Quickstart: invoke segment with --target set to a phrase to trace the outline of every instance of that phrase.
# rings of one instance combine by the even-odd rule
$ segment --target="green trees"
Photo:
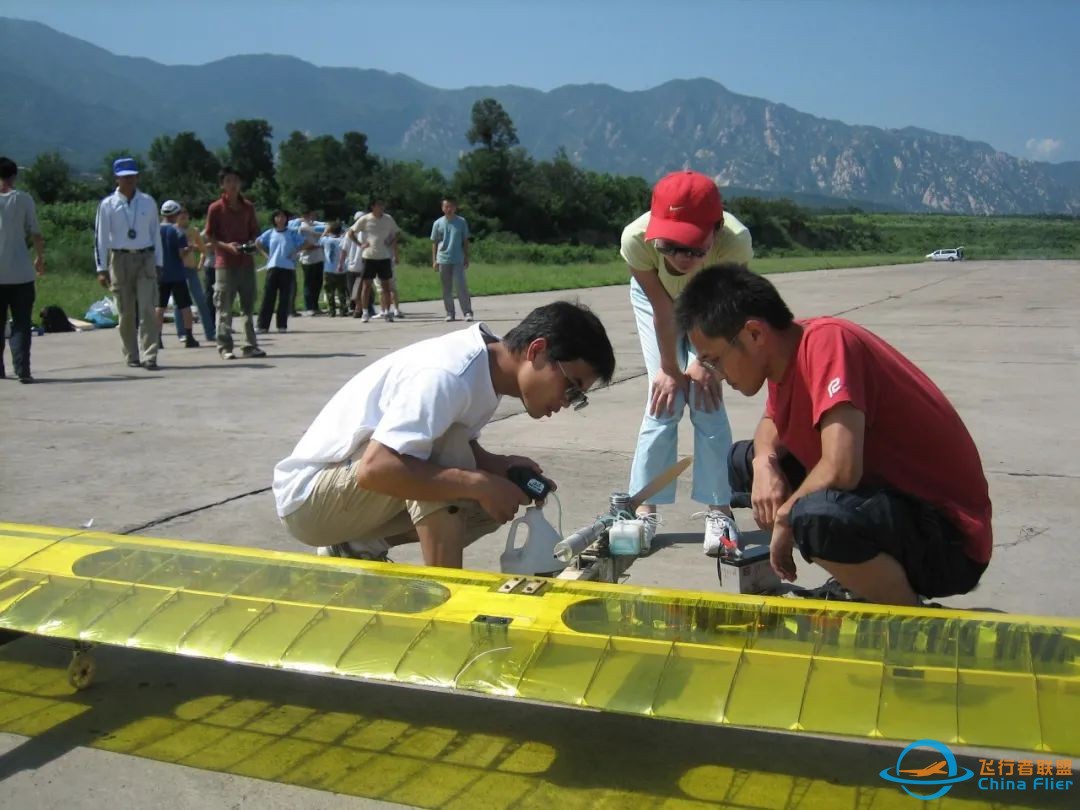
[[[281,205],[297,213],[309,208],[321,211],[326,218],[349,221],[354,210],[366,208],[373,195],[383,196],[396,208],[423,184],[404,168],[413,164],[386,164],[368,152],[366,134],[346,131],[340,141],[329,134],[312,138],[296,130],[280,145],[277,172],[277,180],[281,194]],[[382,179],[388,166],[401,168],[393,180]]]
[[[240,119],[226,123],[228,164],[238,171],[243,180],[249,187],[253,186],[260,180],[275,186],[275,173],[272,143],[272,128],[265,119]]]
[[[341,217],[347,208],[348,178],[344,163],[344,151],[341,143],[334,136],[325,135],[310,139],[303,132],[295,131],[280,145],[277,177],[283,205],[296,213],[311,208],[323,210],[328,217]]]
[[[62,201],[71,188],[71,168],[59,153],[54,151],[38,155],[33,164],[23,172],[22,181],[28,191],[41,202],[46,204]]]
[[[532,214],[528,200],[521,193],[521,183],[533,169],[532,162],[522,148],[515,148],[518,138],[512,120],[499,103],[490,97],[474,102],[471,113],[471,126],[467,133],[468,142],[477,148],[461,157],[452,183],[464,208],[469,211],[470,224],[477,235],[504,230],[510,230],[525,238],[520,229],[527,228]]]
[[[823,217],[815,214],[787,199],[769,200],[753,197],[738,197],[725,201],[725,206],[751,231],[756,255],[761,256],[773,253],[840,250],[849,251],[870,251],[884,249],[884,237],[873,222],[848,215]]]
[[[471,125],[466,135],[468,142],[472,145],[481,144],[483,148],[492,151],[504,151],[509,148],[518,145],[519,141],[512,120],[498,101],[492,98],[485,98],[474,103],[471,112]]]
[[[441,215],[440,207],[442,198],[448,193],[448,184],[441,172],[434,168],[426,167],[419,162],[389,161],[380,161],[371,176],[366,195],[358,196],[356,209],[367,209],[372,199],[382,198],[400,227],[405,231],[425,238],[429,236],[433,220]]]
[[[162,135],[155,138],[149,149],[148,155],[155,182],[163,194],[180,201],[191,210],[202,212],[218,194],[218,174],[220,164],[217,158],[193,132],[182,132],[174,136]]]

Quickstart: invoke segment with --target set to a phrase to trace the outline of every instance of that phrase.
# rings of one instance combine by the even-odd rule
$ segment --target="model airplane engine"
[[[555,546],[555,555],[561,562],[568,563],[595,544],[599,552],[606,548],[608,553],[615,556],[637,556],[649,552],[650,535],[646,530],[645,519],[635,517],[631,509],[631,497],[628,492],[612,492],[609,501],[609,512],[590,524],[574,532]]]

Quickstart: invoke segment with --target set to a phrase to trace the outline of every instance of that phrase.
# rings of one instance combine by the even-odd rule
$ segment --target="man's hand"
[[[505,455],[486,452],[482,455],[477,455],[477,467],[483,471],[505,477],[509,468],[513,466],[525,466],[542,475],[543,471],[539,464],[527,457],[516,455]]]
[[[786,521],[779,521],[774,524],[770,545],[770,564],[773,570],[782,580],[792,582],[796,580],[796,568],[793,555],[794,541],[793,531]]]
[[[653,379],[650,396],[649,411],[650,415],[655,416],[665,415],[669,416],[673,414],[677,396],[680,392],[686,397],[689,381],[685,374],[680,373],[670,374],[661,368]]]
[[[756,459],[753,463],[753,480],[751,494],[751,504],[755,521],[760,529],[772,528],[776,520],[778,512],[791,494],[788,483],[780,468],[777,456],[770,456],[760,460]]]
[[[34,265],[37,276],[41,276],[45,274],[46,268],[45,260],[44,256],[37,256],[34,261]]]
[[[515,484],[505,477],[489,473],[484,476],[483,486],[479,487],[473,496],[487,514],[500,523],[505,523],[513,519],[517,512],[519,507],[531,504],[531,499]]]
[[[109,274],[105,272],[99,272],[97,275],[97,280],[100,285],[107,290],[109,290],[111,286],[110,281]]]
[[[689,364],[686,374],[693,386],[694,394],[694,406],[697,411],[712,412],[718,408],[722,400],[722,391],[716,376],[695,359]]]
[[[218,242],[217,245],[234,255],[240,255],[240,243],[236,242]]]

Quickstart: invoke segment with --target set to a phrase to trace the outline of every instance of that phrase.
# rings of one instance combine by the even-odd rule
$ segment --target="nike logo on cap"
[[[669,212],[673,212],[682,210],[685,206],[679,206],[669,205]]]

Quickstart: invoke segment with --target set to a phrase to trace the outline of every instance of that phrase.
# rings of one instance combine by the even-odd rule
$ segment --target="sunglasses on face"
[[[653,243],[656,250],[662,255],[675,258],[684,258],[699,259],[704,258],[707,254],[707,250],[704,249],[673,245],[657,240]]]
[[[568,403],[575,411],[580,411],[588,405],[588,399],[586,395],[569,376],[560,361],[555,361],[566,379],[568,384],[565,390],[565,396]]]

